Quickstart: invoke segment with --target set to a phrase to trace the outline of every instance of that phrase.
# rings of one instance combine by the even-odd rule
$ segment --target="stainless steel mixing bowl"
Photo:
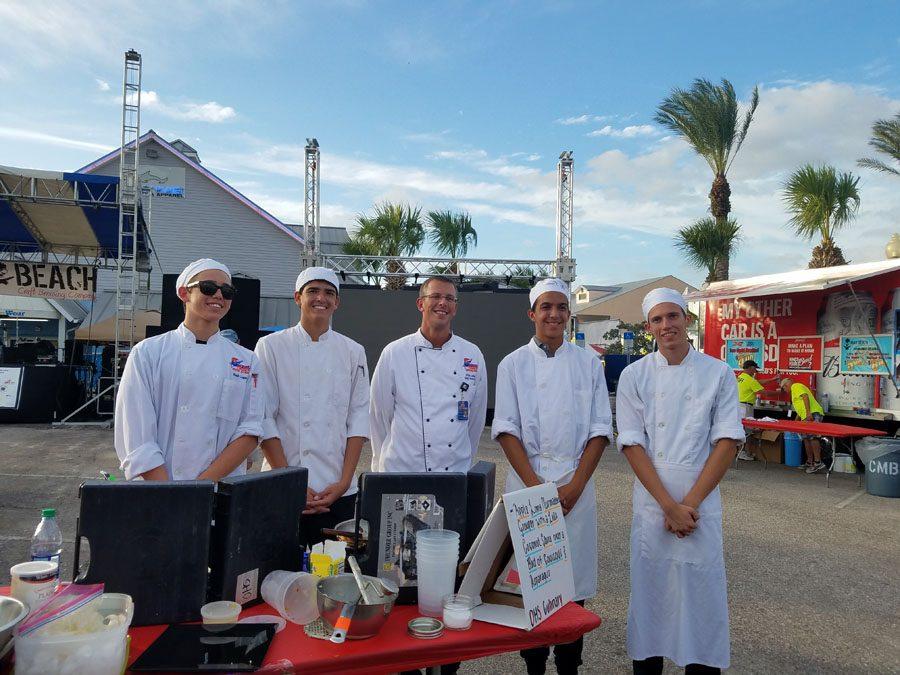
[[[14,598],[6,596],[0,596],[0,654],[4,653],[4,648],[12,638],[14,629],[28,614],[28,607],[20,601]]]
[[[317,585],[317,601],[319,612],[325,623],[333,630],[345,604],[357,602],[357,606],[352,617],[347,635],[347,639],[361,639],[371,637],[377,634],[385,622],[392,609],[398,594],[398,587],[392,582],[384,579],[363,575],[364,583],[368,582],[367,591],[375,602],[369,605],[364,604],[360,596],[359,589],[352,574],[341,574],[321,579]]]

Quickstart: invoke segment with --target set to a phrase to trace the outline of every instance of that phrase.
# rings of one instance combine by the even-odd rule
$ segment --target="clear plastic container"
[[[203,624],[230,624],[237,623],[241,610],[241,605],[232,601],[215,601],[201,606],[201,613]]]
[[[304,625],[314,621],[319,615],[317,600],[317,585],[319,578],[311,573],[276,570],[266,576],[261,586],[261,594],[265,602],[275,609],[282,617],[293,623]]]
[[[468,630],[470,627],[474,618],[474,601],[472,597],[462,594],[448,594],[443,599],[443,612],[442,617],[444,625],[447,629],[456,630]]]
[[[62,547],[62,535],[56,517],[56,509],[48,508],[42,510],[42,518],[35,531],[31,543],[30,553],[32,561],[47,561],[59,563]]]

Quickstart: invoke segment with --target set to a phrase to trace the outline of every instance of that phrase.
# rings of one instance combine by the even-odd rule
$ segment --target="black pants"
[[[582,664],[583,636],[572,642],[554,645],[554,660],[558,675],[564,675],[576,674]],[[519,651],[525,662],[528,675],[544,675],[550,651],[550,646],[544,646]],[[580,606],[584,607],[585,601],[576,601]]]
[[[302,515],[300,524],[301,534],[301,547],[311,546],[324,540],[320,530],[324,528],[333,529],[335,525],[342,521],[352,519],[355,514],[355,508],[356,494],[342,496],[332,504],[329,512],[320,514]]]
[[[633,671],[634,675],[660,675],[663,670],[663,657],[659,656],[638,661],[638,660],[633,661]],[[700,664],[688,664],[685,669],[685,675],[717,675],[722,671],[718,668],[712,667]]]
[[[458,670],[461,664],[458,661],[457,663],[445,664],[441,666],[441,675],[454,675]],[[413,670],[409,671],[401,671],[398,675],[422,675],[422,671],[418,670]]]

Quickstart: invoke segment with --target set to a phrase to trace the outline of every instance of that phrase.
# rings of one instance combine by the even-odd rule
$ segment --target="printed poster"
[[[765,361],[765,342],[763,338],[746,338],[742,339],[725,339],[725,359],[729,366],[734,370],[740,370],[744,361],[749,360],[753,360],[762,368]]]
[[[22,367],[0,367],[0,409],[18,409],[21,390],[22,376]]]
[[[824,345],[822,336],[795,336],[791,337],[778,337],[778,371],[820,373],[823,368],[823,353]]]
[[[893,371],[894,356],[893,335],[889,334],[860,336],[840,336],[840,373],[858,375],[890,375]]]

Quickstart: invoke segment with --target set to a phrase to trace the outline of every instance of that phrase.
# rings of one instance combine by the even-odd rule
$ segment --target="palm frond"
[[[830,241],[835,231],[847,225],[857,213],[860,205],[858,186],[859,178],[848,172],[838,174],[834,167],[828,165],[817,167],[807,164],[798,168],[783,185],[783,199],[787,210],[791,215],[789,223],[800,237],[807,239],[819,236],[825,241]]]
[[[857,161],[859,166],[895,175],[900,175],[900,113],[896,113],[893,119],[879,119],[872,125],[872,135],[868,143],[872,147],[878,152],[883,154],[898,164],[897,168],[879,159],[873,158],[864,158]]]
[[[678,231],[675,238],[675,245],[684,255],[687,262],[693,267],[707,270],[707,281],[716,280],[717,272],[730,258],[737,248],[741,239],[740,226],[734,219],[720,220],[708,217],[700,219]]]
[[[867,168],[882,172],[900,176],[900,170],[897,169],[888,165],[884,162],[878,159],[872,158],[862,158],[857,160],[857,165],[863,168]]]

